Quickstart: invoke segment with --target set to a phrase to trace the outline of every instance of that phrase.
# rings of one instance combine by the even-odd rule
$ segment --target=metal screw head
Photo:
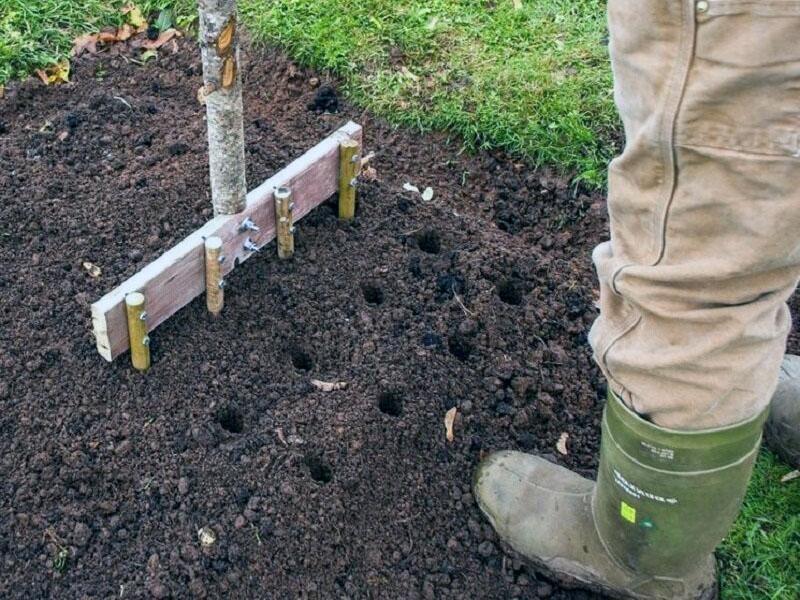
[[[252,242],[252,240],[248,237],[245,242],[244,241],[243,247],[246,251],[253,252],[257,252],[260,250],[256,244]]]
[[[221,265],[226,259],[226,257],[224,256],[219,256],[218,261]]]
[[[260,231],[260,229],[248,216],[240,225],[239,230],[240,232],[249,231]]]
[[[350,186],[353,187],[357,187],[359,182],[357,178],[353,178],[349,183]]]
[[[145,322],[148,316],[147,312],[142,312],[139,317],[140,320]]]
[[[696,11],[701,14],[706,13],[709,9],[709,2],[706,0],[699,0],[696,4]]]
[[[226,281],[224,280],[220,280],[218,286],[220,289],[224,289],[226,286]]]
[[[150,345],[150,340],[149,336],[145,336],[142,341],[142,343],[145,347],[149,347]]]

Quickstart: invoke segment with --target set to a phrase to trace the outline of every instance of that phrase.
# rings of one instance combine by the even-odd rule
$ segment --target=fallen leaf
[[[133,36],[135,31],[132,25],[126,23],[116,31],[116,41],[125,41]]]
[[[422,196],[422,200],[426,202],[430,202],[433,198],[434,196],[434,192],[432,188],[428,187],[423,191]]]
[[[197,533],[201,546],[208,548],[213,545],[216,541],[216,534],[210,527],[206,526],[199,529]]]
[[[420,191],[418,187],[408,182],[403,185],[403,189],[407,191],[416,193],[420,193]]]
[[[315,387],[320,390],[324,392],[328,392],[346,389],[348,384],[345,382],[340,381],[336,382],[328,382],[312,379],[310,383]]]
[[[448,442],[454,442],[454,434],[453,429],[457,412],[457,407],[453,407],[445,413],[444,423],[446,431],[446,438]]]
[[[45,68],[46,69],[36,69],[36,73],[45,85],[50,85],[67,82],[69,81],[70,65],[69,60],[65,60],[60,62]]]
[[[172,39],[177,35],[179,35],[178,31],[174,29],[169,29],[160,33],[157,39],[153,40],[147,40],[142,43],[140,47],[147,49],[155,49],[159,48],[168,42]]]
[[[568,455],[567,445],[567,441],[569,437],[569,433],[563,432],[560,437],[556,445],[556,448],[559,453],[563,455]]]
[[[155,50],[147,50],[140,55],[140,62],[144,63],[158,56],[158,52]]]
[[[104,30],[97,34],[97,41],[108,44],[118,41],[118,35],[116,29],[111,28]]]
[[[102,271],[100,267],[88,261],[84,261],[82,264],[83,267],[88,273],[92,278],[96,278],[100,276]]]
[[[366,181],[375,181],[378,179],[378,175],[376,169],[370,166],[366,166],[362,171],[360,175],[361,178]]]
[[[147,28],[147,23],[138,7],[133,4],[130,4],[122,9],[121,13],[127,16],[128,23],[138,30],[141,31]]]
[[[79,36],[73,40],[72,56],[79,56],[88,51],[91,54],[96,54],[97,50],[98,34],[88,34],[86,35]]]
[[[785,475],[781,478],[781,483],[786,483],[792,481],[792,480],[800,478],[800,470],[794,470]]]

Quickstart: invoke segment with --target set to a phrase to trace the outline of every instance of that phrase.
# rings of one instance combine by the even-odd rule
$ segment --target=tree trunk
[[[239,70],[238,24],[235,0],[198,0],[204,86],[202,92],[206,105],[209,148],[209,158],[212,201],[215,215],[234,214],[244,210],[246,202],[246,190],[241,76]]]

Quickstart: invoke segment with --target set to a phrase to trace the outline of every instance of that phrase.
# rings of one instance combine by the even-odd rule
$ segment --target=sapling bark
[[[235,0],[198,0],[200,33],[204,85],[200,95],[206,103],[212,201],[215,215],[234,214],[244,210],[246,203],[246,192],[242,92],[239,64],[238,26]]]

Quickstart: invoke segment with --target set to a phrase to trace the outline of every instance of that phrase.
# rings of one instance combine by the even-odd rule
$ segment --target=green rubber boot
[[[615,597],[642,600],[710,600],[718,597],[714,549],[723,538],[739,511],[758,451],[765,414],[735,426],[703,431],[681,432],[658,427],[635,414],[611,393],[603,415],[600,461],[597,484],[540,458],[517,452],[497,452],[484,459],[474,477],[474,493],[479,505],[501,538],[546,575],[567,587],[580,587]]]
[[[770,412],[765,429],[765,438],[767,445],[789,464],[796,468],[800,468],[800,356],[786,355],[782,365],[777,388],[772,398]]]

